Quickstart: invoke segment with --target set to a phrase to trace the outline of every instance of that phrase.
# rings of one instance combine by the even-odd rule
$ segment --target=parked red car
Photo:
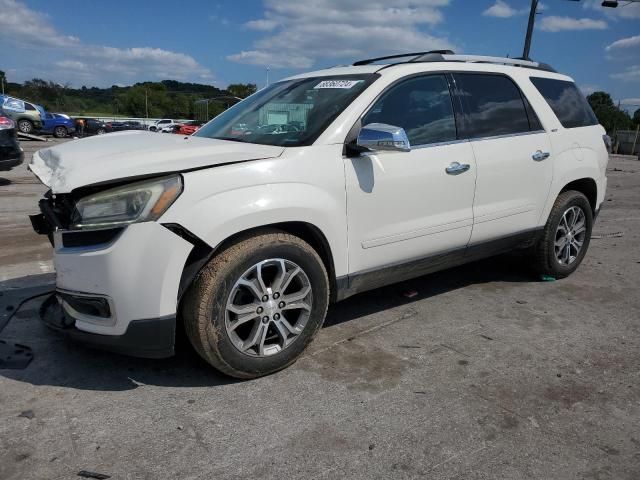
[[[191,135],[197,131],[203,124],[203,122],[195,121],[191,121],[193,122],[188,122],[180,126],[175,132],[176,133],[182,135]]]

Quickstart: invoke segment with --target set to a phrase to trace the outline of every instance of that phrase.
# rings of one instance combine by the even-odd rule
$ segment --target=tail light
[[[15,124],[12,119],[6,117],[0,116],[0,130],[14,129],[15,128]]]

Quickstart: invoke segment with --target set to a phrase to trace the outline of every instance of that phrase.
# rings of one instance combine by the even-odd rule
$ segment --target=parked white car
[[[175,125],[176,123],[174,120],[170,119],[161,119],[156,121],[153,125],[149,126],[149,131],[156,132],[160,132],[165,128]]]
[[[40,204],[42,213],[31,218],[35,229],[52,238],[58,291],[42,308],[43,318],[88,343],[139,356],[162,357],[173,354],[176,325],[182,323],[195,350],[214,367],[234,377],[249,378],[272,373],[294,362],[322,326],[329,303],[381,286],[517,248],[529,248],[533,264],[540,273],[561,279],[575,271],[587,252],[593,223],[605,196],[607,156],[602,127],[572,80],[543,64],[506,58],[460,56],[447,52],[426,52],[407,59],[387,57],[291,77],[261,90],[212,120],[193,136],[153,135],[146,132],[125,132],[67,143],[37,152],[29,168],[51,189]],[[273,124],[296,126],[272,132]]]

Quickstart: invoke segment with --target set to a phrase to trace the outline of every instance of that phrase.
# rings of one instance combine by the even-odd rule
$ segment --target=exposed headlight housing
[[[182,179],[178,174],[173,176],[165,177],[133,183],[107,190],[82,198],[76,203],[71,220],[71,229],[98,229],[156,220],[169,208],[182,192],[183,188]]]

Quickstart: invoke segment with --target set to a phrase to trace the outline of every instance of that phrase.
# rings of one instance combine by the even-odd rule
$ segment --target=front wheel
[[[99,135],[102,135],[106,133],[106,130],[103,128],[99,128],[96,133]]]
[[[55,138],[65,138],[67,135],[67,130],[66,128],[62,126],[59,126],[55,128],[53,133]]]
[[[577,269],[586,254],[590,241],[593,223],[593,216],[591,207],[587,198],[581,192],[573,191],[566,191],[559,195],[551,211],[542,236],[535,248],[535,267],[540,274],[561,278],[567,277]]]
[[[206,265],[190,289],[185,299],[183,311],[185,330],[193,346],[205,360],[220,371],[237,378],[254,378],[281,370],[294,362],[314,337],[324,321],[329,301],[329,285],[325,267],[317,252],[301,238],[279,231],[269,231],[240,241],[223,250]]]

